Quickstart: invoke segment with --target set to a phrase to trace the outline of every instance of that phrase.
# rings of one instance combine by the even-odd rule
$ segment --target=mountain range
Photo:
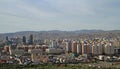
[[[34,39],[48,39],[63,38],[85,38],[100,37],[104,37],[108,38],[115,37],[120,37],[120,30],[111,30],[107,31],[101,30],[83,30],[69,31],[65,31],[55,30],[52,30],[48,31],[23,31],[12,33],[1,33],[0,36],[0,40],[6,39],[4,38],[7,36],[11,38],[16,37],[22,38],[22,36],[27,36],[25,37],[29,38],[29,36],[31,33],[34,37]]]

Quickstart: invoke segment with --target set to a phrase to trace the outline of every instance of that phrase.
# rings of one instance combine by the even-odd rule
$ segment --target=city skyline
[[[87,29],[92,29],[109,30],[120,30],[120,19],[119,21],[120,15],[120,1],[118,0],[74,0],[36,0],[0,0],[0,33],[4,33],[22,31],[33,31],[52,30],[62,30],[69,31]]]

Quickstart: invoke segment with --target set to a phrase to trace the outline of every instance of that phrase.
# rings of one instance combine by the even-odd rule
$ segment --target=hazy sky
[[[0,0],[0,33],[8,32],[23,31],[32,31],[51,30],[69,30],[67,31],[74,30],[89,29],[93,29],[112,30],[120,30],[120,0]]]

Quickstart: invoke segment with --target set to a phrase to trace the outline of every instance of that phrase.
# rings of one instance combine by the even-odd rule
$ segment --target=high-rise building
[[[82,46],[79,42],[77,45],[77,52],[78,54],[82,54]]]
[[[49,47],[52,48],[57,48],[58,46],[57,41],[55,40],[51,40],[50,43]]]
[[[72,45],[71,41],[67,42],[66,43],[66,47],[65,48],[67,53],[68,51],[68,53],[72,51],[72,46],[70,45]]]
[[[100,44],[95,44],[91,46],[92,48],[92,54],[95,55],[99,55],[103,54],[103,46]]]
[[[33,45],[33,35],[31,34],[29,38],[29,44],[32,45]]]
[[[107,43],[104,47],[104,53],[107,55],[113,55],[114,53],[114,47],[111,43]]]
[[[82,54],[91,54],[92,49],[90,45],[91,44],[86,43],[82,43]]]
[[[7,35],[6,37],[6,41],[8,41],[9,40]]]
[[[117,40],[113,42],[115,44],[113,44],[116,48],[120,48],[120,41],[118,40]]]
[[[11,56],[11,46],[4,46],[4,49],[7,53],[8,51]]]
[[[25,46],[26,43],[26,38],[27,37],[23,36],[22,41]]]
[[[74,41],[72,43],[72,53],[77,53],[77,43],[78,42]]]

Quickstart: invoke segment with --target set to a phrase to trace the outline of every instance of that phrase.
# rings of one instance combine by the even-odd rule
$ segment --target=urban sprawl
[[[31,34],[27,39],[26,36],[24,36],[20,38],[8,38],[10,37],[6,36],[5,40],[0,48],[0,63],[2,64],[6,63],[13,64],[21,64],[25,65],[30,64],[50,63],[84,63],[88,62],[105,61],[107,62],[112,61],[120,61],[120,42],[117,38],[111,39],[102,38],[84,39],[72,40],[74,39],[56,39],[52,40],[48,39],[40,40],[34,40],[34,35]]]

